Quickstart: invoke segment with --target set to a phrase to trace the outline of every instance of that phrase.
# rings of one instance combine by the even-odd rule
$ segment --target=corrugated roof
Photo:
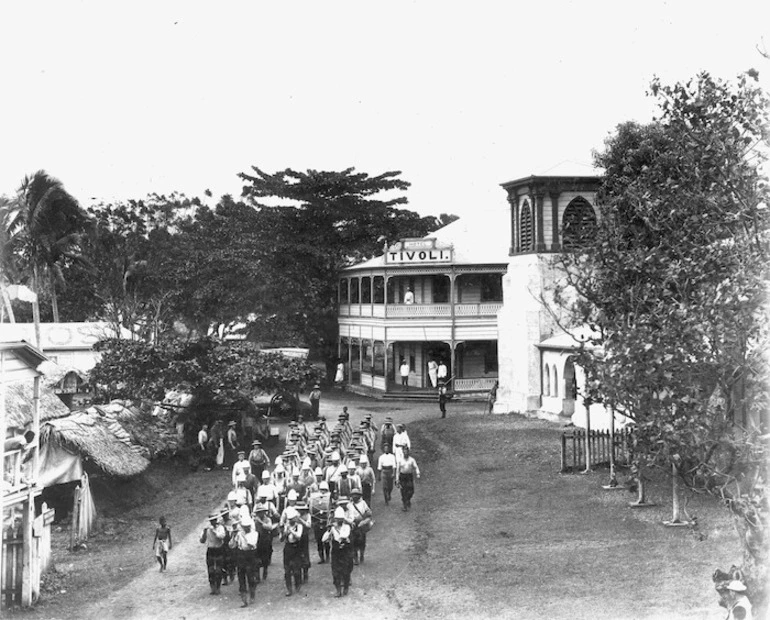
[[[452,263],[456,265],[497,264],[507,264],[509,259],[511,227],[508,207],[497,210],[481,211],[471,217],[463,217],[428,235],[423,238],[435,238],[439,245],[452,245],[454,249],[454,259]],[[380,268],[385,266],[385,256],[381,255],[350,267],[345,270]],[[406,268],[414,265],[389,265],[388,268]]]

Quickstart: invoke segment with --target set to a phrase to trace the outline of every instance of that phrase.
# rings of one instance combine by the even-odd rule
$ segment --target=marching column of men
[[[371,506],[376,484],[382,481],[385,503],[389,504],[394,485],[401,488],[404,510],[410,509],[415,477],[419,477],[418,465],[409,454],[410,443],[402,424],[395,428],[388,417],[380,430],[374,426],[370,414],[353,430],[346,406],[332,429],[328,428],[324,417],[309,431],[301,417],[290,423],[283,452],[275,458],[271,473],[270,460],[259,440],[253,441],[251,452],[240,451],[232,469],[232,487],[222,511],[211,515],[199,541],[206,544],[206,561],[211,595],[220,594],[222,585],[232,584],[237,576],[242,607],[255,602],[257,585],[267,580],[275,538],[283,543],[283,562],[286,597],[298,593],[309,578],[311,532],[315,541],[319,564],[330,564],[337,597],[348,595],[353,567],[364,563],[368,533],[374,524]],[[372,466],[379,436],[382,454],[376,462],[376,471]],[[398,454],[391,450],[396,439]]]

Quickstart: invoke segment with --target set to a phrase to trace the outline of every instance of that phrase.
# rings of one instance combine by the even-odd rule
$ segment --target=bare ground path
[[[208,510],[220,504],[228,488],[206,506],[191,506],[200,516],[200,526],[174,545],[168,572],[162,574],[148,561],[145,573],[77,608],[77,618],[210,618],[225,614],[243,618],[266,614],[273,618],[296,617],[327,619],[343,616],[386,620],[398,618],[551,618],[592,619],[681,618],[710,620],[724,617],[710,583],[712,569],[738,561],[736,537],[723,509],[698,499],[689,507],[699,515],[705,540],[698,540],[690,531],[664,529],[659,523],[668,515],[666,488],[658,490],[659,507],[646,512],[632,511],[625,505],[632,497],[624,492],[606,493],[599,487],[607,473],[569,476],[558,474],[558,426],[517,416],[486,416],[478,403],[452,403],[448,420],[439,420],[435,403],[391,403],[340,395],[324,399],[322,413],[333,416],[347,403],[355,422],[368,410],[379,424],[387,414],[407,423],[423,477],[418,484],[412,513],[403,513],[397,500],[386,507],[377,488],[373,508],[377,525],[369,537],[366,564],[355,568],[349,597],[334,599],[329,565],[312,565],[308,586],[291,598],[284,597],[281,546],[277,544],[268,581],[257,588],[257,605],[241,610],[236,584],[224,587],[221,597],[208,595],[203,546],[197,540]],[[52,604],[32,613],[39,618],[73,618],[72,609]]]

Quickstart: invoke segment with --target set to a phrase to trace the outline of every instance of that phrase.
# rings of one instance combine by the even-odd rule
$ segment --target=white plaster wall
[[[536,345],[555,334],[558,329],[556,323],[541,302],[541,296],[548,300],[555,282],[560,279],[552,267],[549,255],[526,254],[511,257],[506,275],[503,280],[504,304],[498,315],[498,358],[500,383],[494,411],[499,413],[535,411],[541,409],[541,373],[540,352]]]

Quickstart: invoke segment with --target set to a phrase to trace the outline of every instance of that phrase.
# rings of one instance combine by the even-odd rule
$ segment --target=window
[[[566,208],[562,217],[562,247],[566,250],[578,248],[593,238],[597,224],[596,216],[592,207],[588,201],[580,195],[571,201]]]
[[[481,277],[481,302],[490,302],[501,301],[503,300],[502,279],[502,274],[483,274]]]
[[[550,373],[549,365],[545,365],[544,369],[543,388],[543,392],[545,396],[550,396],[550,388],[551,384]]]
[[[558,373],[556,366],[554,364],[552,373],[553,377],[553,387],[552,394],[555,398],[559,396],[559,392]]]
[[[432,292],[433,296],[432,303],[449,303],[449,285],[450,281],[447,276],[439,275],[434,275],[432,278]]]
[[[385,375],[385,356],[386,352],[384,342],[378,341],[374,341],[374,354],[373,375],[384,377]]]
[[[359,287],[359,278],[352,278],[350,281],[350,304],[357,304],[360,302]]]
[[[341,279],[339,282],[339,292],[340,304],[347,304],[349,301],[348,279]]]
[[[529,201],[525,200],[521,207],[519,233],[520,243],[520,251],[525,252],[530,251],[534,249],[534,232],[533,217]]]
[[[371,277],[366,276],[361,279],[361,302],[365,304],[371,304],[371,295],[372,291],[371,286]]]
[[[385,295],[384,286],[384,276],[375,276],[373,280],[373,302],[376,304],[383,304]]]

